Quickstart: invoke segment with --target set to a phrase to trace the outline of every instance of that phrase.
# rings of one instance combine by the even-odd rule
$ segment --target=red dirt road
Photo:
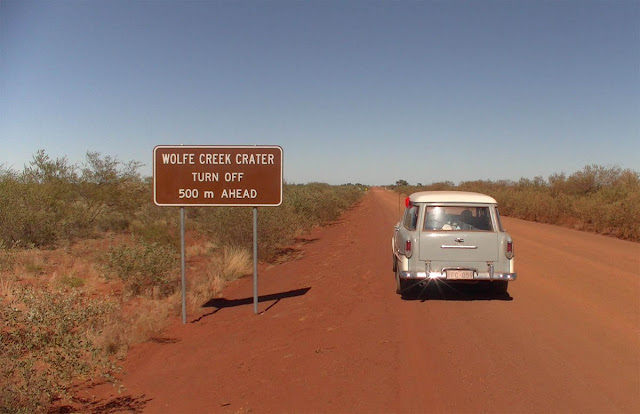
[[[373,188],[360,205],[347,213],[339,223],[310,234],[301,259],[269,268],[260,274],[261,315],[253,315],[252,298],[252,278],[241,279],[224,290],[224,298],[198,315],[191,315],[186,326],[176,323],[166,334],[166,341],[142,344],[133,349],[125,365],[125,394],[106,397],[100,402],[114,409],[155,413],[278,413],[563,412],[640,412],[640,244],[552,226],[505,218],[504,223],[515,240],[517,280],[510,285],[509,296],[492,297],[475,289],[434,293],[406,301],[396,295],[391,263],[390,239],[399,215],[399,195]]]

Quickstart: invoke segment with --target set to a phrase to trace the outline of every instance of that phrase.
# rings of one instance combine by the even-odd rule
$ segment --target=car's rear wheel
[[[400,291],[399,293],[404,297],[410,297],[416,295],[417,291],[418,285],[417,281],[413,280],[401,280],[400,287]]]
[[[400,272],[401,272],[396,263],[395,277],[396,283],[396,293],[405,296],[410,296],[414,294],[418,283],[414,280],[406,280],[400,278]]]
[[[396,260],[394,256],[394,267],[396,286],[396,293],[401,295],[404,285],[401,279],[400,278],[400,271],[397,264],[397,258]]]

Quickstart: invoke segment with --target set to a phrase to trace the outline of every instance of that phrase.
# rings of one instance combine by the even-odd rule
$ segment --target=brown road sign
[[[153,174],[154,190],[154,203],[160,206],[277,206],[282,203],[283,162],[283,152],[280,146],[180,146],[159,145],[154,148]]]

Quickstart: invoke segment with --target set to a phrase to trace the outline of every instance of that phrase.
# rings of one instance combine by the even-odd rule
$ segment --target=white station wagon
[[[405,201],[406,208],[402,221],[396,225],[392,241],[393,259],[397,293],[401,294],[406,293],[416,286],[439,281],[461,283],[482,283],[490,286],[495,293],[506,293],[509,281],[515,280],[517,276],[514,267],[514,251],[512,238],[502,226],[496,200],[489,196],[479,193],[455,191],[427,191],[412,193]]]

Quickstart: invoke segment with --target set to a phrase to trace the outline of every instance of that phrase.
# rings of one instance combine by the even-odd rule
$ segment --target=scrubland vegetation
[[[596,165],[590,165],[567,176],[565,173],[556,173],[545,179],[539,176],[532,179],[523,178],[518,181],[467,181],[456,185],[451,182],[439,182],[424,186],[409,186],[404,180],[399,180],[394,188],[398,193],[409,194],[416,191],[437,190],[459,190],[480,192],[493,196],[498,202],[503,215],[539,222],[565,226],[640,242],[640,174],[636,171],[614,167],[609,168]]]
[[[85,164],[73,166],[64,159],[52,159],[40,150],[21,172],[0,168],[0,384],[0,412],[45,412],[53,405],[70,404],[75,387],[102,381],[113,382],[128,346],[160,336],[168,321],[180,314],[179,209],[153,205],[151,179],[140,176],[138,162],[123,163],[111,157],[89,152]],[[422,190],[475,190],[496,197],[504,215],[592,231],[640,242],[640,176],[636,171],[590,166],[568,176],[563,174],[510,181],[443,182],[424,186],[396,185],[395,190],[405,194]],[[219,293],[226,283],[251,272],[252,219],[251,208],[187,208],[187,248],[188,308],[190,315]],[[259,209],[260,260],[274,262],[288,259],[289,247],[313,227],[333,221],[361,198],[366,189],[359,185],[332,186],[316,183],[301,185],[285,184],[283,206]]]
[[[64,159],[52,159],[41,150],[21,172],[0,168],[0,364],[0,412],[45,412],[53,405],[70,404],[74,388],[90,382],[113,381],[118,371],[118,361],[124,357],[129,346],[159,336],[169,320],[180,313],[179,212],[178,208],[158,207],[152,203],[151,179],[139,175],[140,163],[123,163],[112,157],[88,152],[85,164],[75,166]],[[188,310],[192,313],[218,294],[227,282],[251,272],[252,218],[250,208],[187,208]],[[313,227],[333,221],[361,198],[366,189],[361,186],[336,186],[315,183],[304,185],[285,185],[283,206],[259,209],[259,256],[262,261],[284,261],[289,246]]]

